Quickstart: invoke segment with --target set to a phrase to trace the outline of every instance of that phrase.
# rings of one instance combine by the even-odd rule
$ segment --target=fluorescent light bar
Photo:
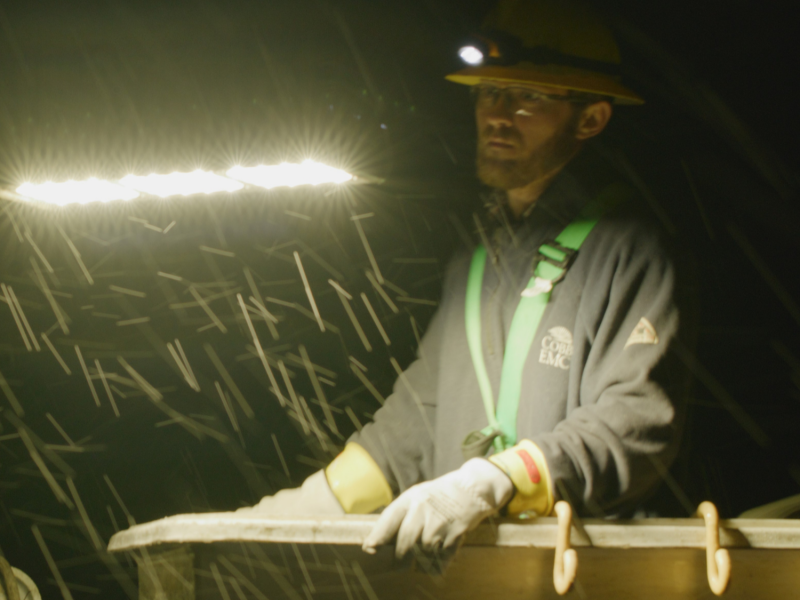
[[[289,163],[251,167],[236,166],[227,171],[227,177],[211,172],[197,170],[189,173],[175,172],[168,174],[152,174],[145,176],[129,175],[116,182],[92,178],[85,181],[69,181],[61,183],[48,182],[41,184],[24,183],[15,190],[21,196],[55,205],[80,204],[118,200],[130,200],[140,196],[139,192],[164,198],[177,195],[209,194],[217,192],[235,192],[245,187],[242,182],[267,189],[331,183],[343,183],[353,180],[354,176],[342,170],[310,160],[305,160],[301,164]]]
[[[236,166],[227,171],[227,175],[232,178],[250,184],[268,189],[285,186],[292,187],[303,185],[316,185],[326,183],[342,183],[352,180],[353,176],[346,172],[311,160],[305,160],[301,164],[283,163],[279,165],[269,166],[246,167]]]
[[[244,187],[241,183],[214,173],[198,170],[188,173],[175,172],[163,175],[155,174],[144,176],[129,175],[120,180],[121,184],[127,187],[145,193],[158,196],[163,198],[176,195],[186,196],[200,193],[207,194],[218,192],[234,192]]]
[[[116,200],[130,200],[140,196],[137,192],[108,181],[91,178],[85,181],[69,181],[60,183],[48,182],[41,184],[24,183],[15,190],[22,196],[55,205],[80,204],[85,204],[93,202],[106,202]]]

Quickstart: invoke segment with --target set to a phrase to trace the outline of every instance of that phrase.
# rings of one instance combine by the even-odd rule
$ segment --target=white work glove
[[[266,496],[257,505],[240,509],[235,512],[262,516],[343,516],[345,512],[331,490],[323,469],[308,477],[299,488],[287,489],[282,490],[272,496]]]
[[[397,534],[396,554],[399,559],[419,540],[424,550],[432,550],[438,547],[446,548],[454,544],[461,535],[474,528],[486,517],[499,511],[513,496],[515,489],[511,479],[495,465],[482,458],[473,458],[465,463],[458,469],[434,480],[418,484],[408,489],[386,508],[363,544],[362,550],[374,555],[376,546],[387,543]]]

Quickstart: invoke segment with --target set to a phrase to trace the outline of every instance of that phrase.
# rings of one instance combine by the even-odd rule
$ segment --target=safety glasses
[[[495,107],[498,101],[503,100],[506,106],[515,110],[520,109],[531,112],[541,107],[544,103],[557,102],[583,103],[587,101],[587,97],[577,94],[569,93],[565,95],[549,94],[537,91],[529,88],[512,86],[503,88],[489,84],[480,84],[472,87],[471,94],[477,108],[486,109]]]

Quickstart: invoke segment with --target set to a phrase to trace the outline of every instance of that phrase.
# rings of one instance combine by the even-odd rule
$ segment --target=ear
[[[575,132],[576,139],[581,140],[585,140],[595,136],[602,132],[610,120],[613,110],[611,104],[605,100],[587,105],[581,112]]]

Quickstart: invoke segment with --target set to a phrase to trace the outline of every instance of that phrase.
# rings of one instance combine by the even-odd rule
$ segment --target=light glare
[[[164,198],[177,195],[209,194],[222,191],[233,192],[243,189],[245,183],[268,189],[279,187],[293,187],[301,185],[316,185],[328,183],[343,183],[353,180],[354,176],[342,170],[307,159],[301,163],[282,163],[278,165],[263,165],[251,168],[238,166],[229,169],[226,176],[200,170],[188,173],[176,172],[169,174],[152,174],[145,176],[129,175],[118,181],[109,181],[93,178],[83,181],[70,180],[62,183],[47,182],[42,184],[24,183],[17,188],[17,193],[24,198],[61,206],[75,203],[82,204],[120,200],[129,200],[139,197],[141,193]]]
[[[245,187],[240,183],[214,173],[198,170],[188,173],[174,172],[170,174],[152,174],[144,176],[129,175],[120,180],[121,184],[129,188],[145,193],[165,198],[171,196],[180,195],[185,196],[202,193],[207,194],[218,192],[234,192]]]
[[[95,202],[105,202],[117,200],[130,200],[140,196],[137,192],[126,188],[112,182],[91,178],[84,181],[77,181],[71,180],[59,183],[47,182],[40,184],[25,183],[19,186],[16,191],[22,196],[44,202],[61,206],[69,204],[85,204]]]
[[[227,171],[228,176],[243,182],[268,189],[285,186],[292,187],[303,185],[317,185],[327,183],[343,183],[353,179],[352,175],[342,170],[309,160],[305,160],[301,164],[287,163],[281,163],[280,165],[249,167],[236,166]]]
[[[479,49],[474,46],[464,46],[459,51],[459,55],[463,61],[469,64],[474,65],[478,65],[482,63],[484,59],[484,55]]]

